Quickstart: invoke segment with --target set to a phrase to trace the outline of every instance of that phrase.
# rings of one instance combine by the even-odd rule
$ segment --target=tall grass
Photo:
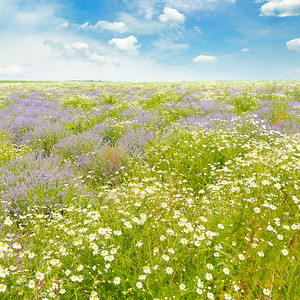
[[[300,248],[299,244],[300,196],[299,82],[187,82],[183,83],[27,83],[0,83],[1,94],[9,95],[11,102],[0,109],[0,198],[1,202],[0,251],[0,299],[250,299],[297,300],[300,296]]]

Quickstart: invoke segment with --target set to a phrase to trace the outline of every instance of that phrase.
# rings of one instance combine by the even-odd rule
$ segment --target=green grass
[[[290,119],[299,113],[288,109],[288,101],[296,101],[299,90],[297,82],[280,82],[144,83],[93,83],[62,83],[20,84],[24,91],[36,89],[46,94],[55,88],[66,93],[57,98],[65,109],[79,108],[85,115],[76,122],[63,124],[65,138],[69,138],[70,142],[61,147],[54,131],[31,147],[18,148],[13,143],[13,136],[3,132],[0,136],[0,160],[8,166],[11,159],[19,157],[19,165],[9,166],[16,174],[24,169],[29,173],[15,184],[26,186],[28,207],[21,206],[19,214],[14,214],[7,208],[0,216],[2,226],[0,238],[0,298],[7,299],[229,299],[280,299],[297,300],[300,296],[300,247],[299,243],[300,217],[300,138],[295,134],[280,134],[262,127],[268,122],[273,125]],[[227,112],[236,113],[236,119],[226,128],[226,120],[211,120],[215,126],[207,127],[198,125],[182,126],[179,121],[189,116],[203,116],[201,111],[192,111],[189,107],[175,108],[168,113],[167,102],[179,103],[186,94],[194,95],[199,89],[203,92],[194,99],[215,100],[226,105]],[[118,143],[130,128],[152,130],[157,133],[137,155]],[[57,188],[39,185],[44,169],[55,170],[56,165],[51,165],[51,155],[58,157],[57,162],[61,168],[74,168],[73,177],[52,175]],[[132,106],[157,114],[157,120],[142,124],[121,113]],[[27,154],[43,149],[44,154],[40,177],[30,177],[30,170],[39,170],[40,165],[26,165]],[[99,145],[84,139],[84,134],[104,121],[107,126],[103,134],[103,144]],[[252,113],[261,107],[261,100],[274,101],[263,122]],[[96,106],[106,104],[113,106],[107,114],[91,115]],[[84,93],[97,88],[105,95],[89,99]],[[3,196],[14,182],[6,182],[1,176],[0,188]],[[129,101],[123,90],[138,89]],[[232,97],[231,88],[244,90],[242,94]],[[152,89],[154,94],[151,99],[145,98],[145,91]],[[73,88],[81,88],[77,94],[70,96]],[[108,88],[117,89],[120,93],[107,92]],[[184,94],[175,94],[178,89],[187,90]],[[44,101],[54,101],[53,97],[46,96]],[[279,87],[286,96],[278,96]]]

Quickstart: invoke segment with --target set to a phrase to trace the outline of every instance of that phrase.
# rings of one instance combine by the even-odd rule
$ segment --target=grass
[[[1,192],[0,273],[0,298],[5,299],[235,299],[300,299],[300,259],[299,234],[300,186],[299,171],[300,167],[299,110],[297,105],[299,90],[299,82],[224,82],[148,83],[22,83],[0,83],[0,94],[10,102],[0,110],[0,188]],[[34,115],[18,108],[23,104],[17,94],[40,104],[52,103]],[[31,138],[16,127],[27,112],[26,118]],[[7,113],[15,116],[6,123]]]

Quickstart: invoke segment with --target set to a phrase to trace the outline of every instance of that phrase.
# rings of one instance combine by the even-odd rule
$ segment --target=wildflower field
[[[299,240],[300,216],[300,82],[222,82],[126,83],[82,82],[0,83],[0,291],[0,299],[205,299],[300,299],[300,249]]]

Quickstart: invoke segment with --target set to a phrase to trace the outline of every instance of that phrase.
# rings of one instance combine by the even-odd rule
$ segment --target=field
[[[236,299],[300,299],[300,251],[299,240],[300,216],[300,82],[221,82],[136,83],[76,82],[0,82],[0,221],[0,299]]]

